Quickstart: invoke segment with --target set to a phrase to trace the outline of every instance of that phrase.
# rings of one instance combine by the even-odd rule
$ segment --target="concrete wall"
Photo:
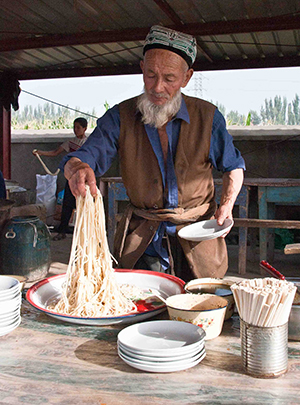
[[[252,127],[230,127],[229,132],[233,135],[235,145],[241,152],[246,162],[247,170],[245,174],[246,177],[285,178],[300,178],[300,168],[299,164],[300,150],[300,126],[271,126],[259,127],[256,126]]]
[[[74,137],[74,134],[72,130],[22,130],[12,130],[12,147],[11,180],[18,182],[20,186],[34,192],[36,188],[36,174],[45,175],[46,173],[38,158],[32,154],[32,149],[45,150],[54,150],[60,145],[67,140]],[[41,156],[43,161],[52,173],[55,173],[58,168],[60,162],[66,153],[63,153],[58,156],[54,157]],[[57,191],[64,189],[66,179],[61,171],[57,177]],[[118,175],[118,163],[116,160],[106,175],[110,176],[114,176]],[[35,200],[34,195],[31,200]],[[87,131],[87,135],[91,134]]]
[[[238,127],[234,126],[228,128],[234,139],[235,146],[242,152],[245,159],[247,169],[245,177],[300,178],[300,167],[299,163],[300,151],[300,126],[280,127],[274,127],[270,126],[262,127]],[[62,142],[74,136],[72,130],[54,130],[40,131],[26,130],[28,131],[12,130],[12,180],[18,182],[20,186],[33,191],[36,189],[36,174],[46,174],[42,166],[36,157],[31,153],[33,149],[48,150],[56,149]],[[41,157],[51,171],[55,172],[64,154],[57,157]],[[119,166],[117,160],[106,174],[108,176],[119,176]],[[62,173],[58,174],[58,191],[64,188],[65,179]],[[214,173],[215,177],[219,177],[220,173]]]

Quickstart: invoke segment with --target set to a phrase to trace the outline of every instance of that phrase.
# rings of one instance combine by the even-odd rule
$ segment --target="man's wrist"
[[[64,174],[67,179],[68,180],[72,179],[71,178],[78,170],[83,169],[90,168],[90,166],[86,163],[82,162],[80,159],[76,158],[72,158],[65,164],[64,173]]]

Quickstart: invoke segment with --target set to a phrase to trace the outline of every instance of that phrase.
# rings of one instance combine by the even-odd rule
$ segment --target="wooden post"
[[[0,104],[0,168],[2,172],[5,179],[11,179],[11,110],[6,110],[2,104]]]

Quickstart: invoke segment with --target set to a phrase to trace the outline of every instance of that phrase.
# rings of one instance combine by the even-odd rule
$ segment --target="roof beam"
[[[167,2],[166,0],[153,0],[158,6],[171,20],[177,27],[182,26],[181,30],[185,31],[185,25],[179,16]],[[212,62],[212,59],[199,44],[198,42],[197,44],[197,48],[202,55],[210,62]]]
[[[14,72],[18,80],[48,79],[53,78],[81,77],[104,76],[134,74],[141,74],[141,70],[139,64],[133,65],[125,65],[102,67],[83,68],[53,69],[29,70],[19,70]],[[196,71],[219,71],[241,69],[269,68],[282,67],[300,66],[300,56],[286,56],[283,58],[271,57],[240,60],[224,60],[224,59],[210,63],[207,61],[196,61],[192,68]]]
[[[142,74],[141,69],[139,64],[134,65],[124,65],[101,67],[79,68],[53,69],[49,68],[50,69],[32,70],[21,70],[15,71],[16,77],[20,80],[46,79],[57,78],[83,77],[102,76],[122,75],[133,74]]]
[[[288,56],[286,55],[282,58],[276,57],[270,57],[247,59],[242,59],[238,60],[234,59],[226,60],[222,59],[222,60],[215,61],[212,63],[197,61],[194,63],[193,68],[196,71],[223,71],[227,70],[248,69],[272,68],[289,67],[293,67],[300,66],[300,56]]]
[[[170,20],[174,22],[174,24],[178,25],[178,26],[182,25],[183,27],[184,23],[173,9],[167,2],[166,0],[153,0],[158,6],[170,19]]]
[[[58,34],[21,38],[20,37],[7,40],[0,41],[0,52],[28,49],[68,46],[84,44],[136,41],[143,41],[149,31],[149,27],[145,28],[137,28],[109,31],[98,31],[69,34]],[[202,36],[231,34],[274,31],[300,29],[300,20],[299,16],[284,15],[284,16],[260,18],[254,19],[244,19],[225,21],[215,21],[204,23],[194,23],[190,24],[171,26],[168,28],[178,29],[195,36]]]

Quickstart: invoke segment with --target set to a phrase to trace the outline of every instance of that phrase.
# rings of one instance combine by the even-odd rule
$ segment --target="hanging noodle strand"
[[[56,312],[72,316],[83,317],[104,317],[124,315],[137,310],[134,302],[123,294],[116,280],[106,235],[104,206],[102,197],[99,189],[95,198],[92,197],[88,185],[86,188],[86,197],[78,197],[76,200],[76,220],[73,237],[70,258],[67,270],[66,281],[63,287],[61,299],[53,306],[49,308]]]

